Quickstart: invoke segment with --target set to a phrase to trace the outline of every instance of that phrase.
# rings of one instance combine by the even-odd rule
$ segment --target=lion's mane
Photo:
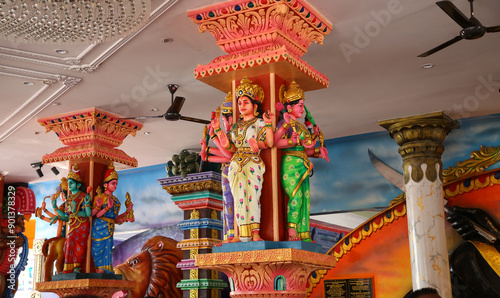
[[[182,291],[176,287],[176,284],[182,280],[182,271],[176,267],[177,263],[183,259],[183,254],[181,250],[177,248],[177,241],[173,239],[162,236],[155,236],[148,240],[142,247],[142,251],[147,251],[150,253],[152,261],[152,266],[150,282],[145,296],[150,296],[158,298],[178,297],[182,297]],[[156,246],[160,240],[164,244],[160,247]],[[174,293],[178,295],[171,295]]]

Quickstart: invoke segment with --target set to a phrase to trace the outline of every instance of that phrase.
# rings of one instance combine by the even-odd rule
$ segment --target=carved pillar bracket
[[[443,143],[446,137],[451,130],[459,127],[459,123],[441,111],[424,115],[381,121],[379,124],[388,130],[399,146],[400,144],[399,152],[403,159],[403,163],[405,182],[406,184],[410,178],[417,183],[422,180],[424,176],[421,165],[427,164],[425,176],[429,181],[436,181],[438,174],[442,181],[442,175],[441,171],[442,167],[441,156],[444,151]],[[439,164],[439,174],[436,170],[436,164]],[[411,173],[407,172],[409,168],[411,165]]]
[[[400,147],[398,151],[403,159],[403,166],[407,207],[408,230],[410,245],[413,290],[428,287],[432,287],[438,289],[440,296],[448,298],[452,297],[449,271],[448,252],[446,240],[444,209],[442,167],[441,155],[444,151],[443,142],[450,131],[455,128],[459,128],[459,123],[441,111],[427,114],[389,120],[378,122],[381,126],[387,129]]]
[[[303,250],[288,248],[283,249],[276,249],[215,253],[196,256],[196,265],[201,268],[210,269],[221,271],[227,274],[231,285],[231,297],[306,297],[308,276],[315,270],[330,269],[335,266],[336,260],[334,256]]]
[[[305,1],[301,0],[280,1],[276,0],[257,0],[255,1],[229,1],[190,11],[188,15],[199,27],[200,32],[209,31],[217,41],[217,45],[228,54],[217,58],[207,65],[199,65],[195,70],[195,77],[208,84],[225,92],[231,89],[231,79],[245,75],[252,77],[275,72],[288,81],[296,80],[301,82],[301,87],[306,91],[327,87],[329,82],[325,76],[300,59],[312,42],[322,44],[325,36],[331,32],[332,26],[327,20]]]
[[[127,135],[135,136],[136,132],[142,128],[143,124],[130,120],[122,120],[119,116],[94,108],[43,118],[38,120],[41,125],[45,127],[46,132],[52,131],[55,132],[61,142],[66,146],[58,149],[53,153],[44,155],[42,159],[43,163],[48,163],[64,161],[72,159],[93,158],[99,158],[105,160],[112,161],[131,166],[137,167],[137,160],[129,156],[121,150],[114,148],[121,145]]]

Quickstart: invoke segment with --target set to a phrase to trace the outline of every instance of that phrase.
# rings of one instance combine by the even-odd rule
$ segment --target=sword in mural
[[[405,192],[405,188],[404,179],[402,174],[386,164],[381,160],[373,153],[371,149],[368,149],[368,153],[370,160],[379,173],[395,186],[404,192]]]
[[[368,149],[368,153],[370,160],[374,166],[379,172],[383,176],[390,182],[404,192],[405,190],[404,179],[403,175],[391,167],[386,164],[381,160],[373,153],[371,149]],[[497,240],[496,236],[472,221],[471,223],[476,231],[488,241],[493,244]],[[444,206],[445,211],[449,214],[453,214],[453,208],[446,204]]]

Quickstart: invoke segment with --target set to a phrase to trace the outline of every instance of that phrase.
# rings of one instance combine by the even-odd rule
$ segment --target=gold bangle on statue
[[[288,139],[288,144],[292,146],[294,145],[294,143],[292,139],[290,139],[292,138]]]
[[[268,128],[272,128],[272,123],[265,123],[265,127]]]
[[[288,123],[284,122],[282,126],[284,129],[288,130],[290,126],[289,125]]]
[[[219,128],[215,129],[214,131],[216,134],[220,132],[221,130],[220,126]]]
[[[211,154],[210,153],[211,148],[209,148],[211,147],[207,148],[207,154]]]
[[[317,135],[313,133],[311,136],[312,139],[314,139],[318,136]]]
[[[212,140],[216,138],[218,136],[215,134],[210,137]]]

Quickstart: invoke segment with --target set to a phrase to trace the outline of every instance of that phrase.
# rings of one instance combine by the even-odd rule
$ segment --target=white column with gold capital
[[[427,287],[436,288],[442,298],[451,298],[452,294],[448,258],[448,251],[446,239],[441,155],[444,151],[443,143],[448,133],[455,128],[459,128],[459,123],[441,111],[427,114],[389,120],[378,122],[381,126],[389,130],[390,134],[400,146],[399,152],[403,159],[407,212],[409,243],[410,247],[413,289],[415,290]]]

